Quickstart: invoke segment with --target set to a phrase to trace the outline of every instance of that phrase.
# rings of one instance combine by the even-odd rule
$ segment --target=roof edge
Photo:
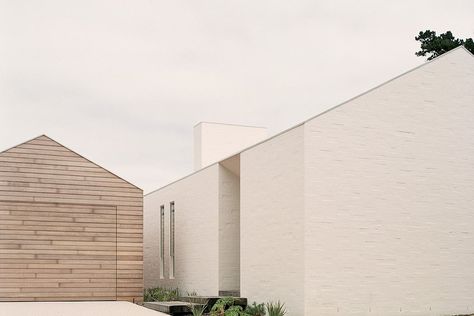
[[[217,162],[216,162],[210,165],[208,165],[198,170],[192,172],[181,177],[166,184],[145,194],[144,193],[144,197],[157,192],[180,181],[184,180],[192,176],[210,168],[216,165],[220,164],[221,161]],[[224,160],[231,158],[229,157],[225,159]]]
[[[474,58],[474,55],[462,45],[457,47],[433,59],[425,62],[406,71],[392,78],[381,83],[376,86],[340,103],[321,112],[303,121],[284,130],[261,141],[243,149],[218,161],[199,170],[193,172],[187,175],[169,183],[154,190],[144,195],[145,196],[149,195],[177,182],[195,174],[200,171],[206,169],[210,167],[234,156],[240,154],[261,144],[271,140],[281,135],[299,127],[314,119],[323,115],[344,105],[369,93],[377,89],[390,83],[395,80],[412,72],[416,70],[432,63],[439,60],[455,51],[464,49],[466,51]]]
[[[50,137],[45,134],[42,134],[38,136],[16,145],[2,151],[0,153],[1,154],[7,151],[25,144],[41,137],[45,137],[52,141],[53,142],[63,147],[89,162],[111,174],[125,182],[137,189],[143,192],[143,189],[142,189],[130,182],[107,169],[96,163],[85,157],[77,152],[62,144]]]
[[[473,53],[467,49],[464,45],[460,45],[461,47],[473,57],[474,57],[474,53]],[[458,47],[457,47],[454,49],[452,50],[458,49]],[[446,52],[448,53],[451,51]]]
[[[1,154],[5,152],[15,148],[19,146],[23,145],[36,139],[42,137],[46,137],[52,140],[51,138],[44,134],[42,134],[40,135],[18,144],[7,148],[1,151],[0,150],[0,154]]]
[[[233,126],[240,127],[253,128],[264,129],[268,129],[267,127],[261,126],[247,125],[232,123],[215,122],[211,121],[200,121],[193,126],[193,128],[203,123],[219,125]]]
[[[429,60],[402,73],[377,85],[376,86],[340,103],[321,112],[307,119],[303,123],[308,122],[337,108],[346,104],[375,90],[390,83],[395,80],[408,74],[418,69],[428,65],[434,62],[439,60],[455,51],[461,50],[463,49],[467,52],[474,58],[474,55],[462,45],[461,45],[431,60]]]

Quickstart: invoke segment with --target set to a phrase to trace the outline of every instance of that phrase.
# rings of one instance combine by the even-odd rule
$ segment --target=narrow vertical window
[[[169,249],[170,257],[170,277],[172,280],[175,276],[175,204],[174,202],[170,202],[170,245]]]
[[[164,217],[165,210],[164,209],[164,205],[161,205],[160,208],[160,278],[163,279],[164,277],[164,266],[165,262],[164,257],[165,259],[164,252],[165,254],[164,247],[165,243],[164,240],[165,236]]]

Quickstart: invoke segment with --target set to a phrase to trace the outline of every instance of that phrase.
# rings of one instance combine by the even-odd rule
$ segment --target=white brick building
[[[281,300],[286,303],[290,315],[437,315],[474,313],[474,58],[466,49],[458,48],[284,132],[256,144],[263,134],[245,138],[237,152],[145,196],[145,286],[175,286],[204,295],[217,295],[219,291],[238,291],[251,301]],[[174,203],[174,235],[170,226],[173,221],[170,203]],[[160,205],[164,206],[163,225],[160,225]],[[164,240],[160,248],[160,235]]]

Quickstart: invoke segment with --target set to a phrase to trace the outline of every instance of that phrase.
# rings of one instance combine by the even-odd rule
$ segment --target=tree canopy
[[[474,54],[474,43],[473,38],[461,39],[454,37],[451,31],[448,31],[444,33],[437,35],[435,31],[427,30],[425,31],[420,31],[418,35],[419,36],[415,36],[415,40],[421,43],[421,50],[415,53],[418,56],[424,56],[428,55],[428,60],[430,60],[461,45],[462,45],[472,53]]]

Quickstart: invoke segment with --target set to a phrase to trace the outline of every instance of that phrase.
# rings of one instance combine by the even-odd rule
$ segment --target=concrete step
[[[154,310],[171,315],[192,315],[190,307],[193,305],[202,305],[196,303],[181,301],[170,301],[166,302],[144,302],[143,306],[150,309]]]

